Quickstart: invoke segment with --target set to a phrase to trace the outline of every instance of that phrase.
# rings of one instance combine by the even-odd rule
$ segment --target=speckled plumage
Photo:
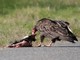
[[[33,29],[36,31],[34,32],[39,31],[41,35],[40,34],[41,41],[42,43],[45,37],[52,38],[50,39],[54,42],[57,40],[66,40],[71,42],[74,43],[74,41],[78,41],[75,35],[68,29],[69,27],[69,23],[65,21],[60,20],[60,21],[48,19],[46,18],[44,18],[38,21],[37,22]]]

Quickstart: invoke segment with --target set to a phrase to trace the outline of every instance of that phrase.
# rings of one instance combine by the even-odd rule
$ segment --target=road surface
[[[52,47],[33,47],[19,48],[0,48],[0,60],[80,60],[80,42],[78,42],[74,44],[67,42],[64,43],[60,42],[56,42],[54,46]]]

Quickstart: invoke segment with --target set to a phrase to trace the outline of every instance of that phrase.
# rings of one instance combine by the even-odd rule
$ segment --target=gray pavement
[[[54,46],[52,47],[33,47],[19,48],[0,48],[0,60],[80,60],[80,42],[78,42],[74,44],[67,42],[62,43],[64,42],[56,42]]]

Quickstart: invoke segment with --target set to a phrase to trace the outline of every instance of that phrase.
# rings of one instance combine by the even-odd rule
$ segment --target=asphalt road
[[[80,42],[78,42],[74,44],[68,42],[62,43],[64,42],[56,42],[54,46],[52,47],[33,47],[19,48],[0,48],[0,60],[80,60]]]

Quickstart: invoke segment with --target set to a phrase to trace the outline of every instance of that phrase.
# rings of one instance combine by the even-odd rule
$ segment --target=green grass
[[[17,40],[23,37],[23,36],[31,34],[32,27],[35,25],[36,21],[42,18],[46,18],[45,17],[55,20],[64,20],[69,22],[70,24],[70,26],[74,33],[77,37],[80,37],[80,1],[78,0],[51,0],[53,1],[48,0],[44,1],[46,0],[32,0],[34,1],[30,0],[0,0],[0,45],[3,46],[4,46],[9,43],[9,41]]]

